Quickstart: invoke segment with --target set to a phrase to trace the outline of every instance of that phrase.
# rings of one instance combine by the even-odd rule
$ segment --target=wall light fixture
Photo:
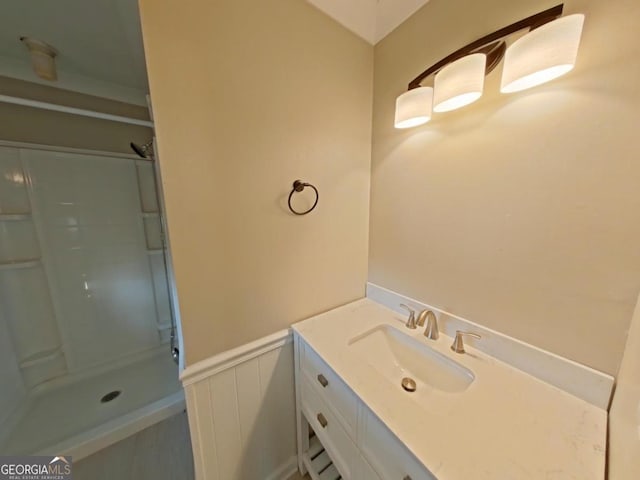
[[[434,84],[434,112],[445,112],[457,109],[472,103],[481,97],[483,92],[487,57],[485,53],[475,53],[461,58],[447,65],[435,75]]]
[[[397,98],[396,102],[395,127],[399,129],[409,128],[421,125],[428,122],[431,118],[431,114],[433,101],[433,88],[420,86],[404,93]]]
[[[512,93],[536,86],[554,79],[570,71],[575,64],[585,15],[577,14],[561,17],[565,5],[561,4],[514,23],[481,38],[461,48],[428,68],[409,83],[408,90],[396,99],[395,128],[409,128],[424,124],[432,118],[432,112],[447,112],[467,105],[479,99],[483,92],[485,76],[492,72],[504,58],[501,86],[501,93]],[[530,30],[507,48],[506,43],[508,36],[525,29]],[[434,87],[422,86],[423,82],[433,76]]]
[[[502,93],[511,93],[527,89],[547,82],[563,75],[573,69],[576,59],[584,21],[584,15],[574,14],[553,21],[533,30],[516,41],[507,50],[504,62],[501,89]]]

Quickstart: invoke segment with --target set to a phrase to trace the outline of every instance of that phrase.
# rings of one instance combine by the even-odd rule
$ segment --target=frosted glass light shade
[[[395,120],[395,128],[401,129],[414,127],[426,123],[431,119],[433,100],[433,88],[429,87],[420,87],[410,90],[397,97],[396,103]]]
[[[475,101],[481,97],[483,91],[484,85],[486,62],[486,54],[477,53],[466,56],[446,66],[436,74],[434,84],[434,106],[433,110],[436,112],[445,112],[457,109],[467,105]]]
[[[35,50],[31,52],[31,59],[34,72],[41,78],[51,81],[57,80],[57,71],[56,69],[55,58],[45,53]]]
[[[501,86],[501,93],[511,93],[527,89],[547,82],[563,75],[573,69],[577,55],[585,16],[581,14],[575,14],[557,19],[529,32],[511,45],[506,51]]]
[[[21,37],[20,39],[27,47],[30,55],[33,68],[35,73],[41,78],[51,81],[57,80],[57,73],[55,59],[58,53],[57,50],[50,45],[34,38],[28,37]]]

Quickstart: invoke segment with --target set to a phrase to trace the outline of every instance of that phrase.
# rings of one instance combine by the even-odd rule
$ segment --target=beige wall
[[[498,94],[501,67],[488,77],[484,96],[477,103],[457,112],[436,115],[430,124],[403,132],[393,129],[394,101],[420,71],[463,45],[494,30],[558,3],[554,1],[506,0],[467,1],[459,0],[433,0],[375,47],[375,71],[369,280],[609,373],[617,373],[636,296],[640,288],[640,197],[637,137],[640,120],[640,44],[637,39],[640,5],[636,0],[599,1],[577,0],[565,2],[565,13],[585,12],[586,23],[576,69],[568,75],[548,85],[510,96]]]
[[[363,296],[367,270],[367,252],[373,48],[301,0],[193,0],[188,4],[165,0],[141,0],[141,10],[145,47],[158,139],[169,228],[188,364],[263,336],[313,314]],[[297,177],[316,184],[320,191],[320,207],[307,217],[297,217],[287,212],[286,199],[292,183]]]
[[[22,106],[0,102],[0,140],[87,149],[121,153],[131,153],[129,142],[146,143],[153,134],[150,128]],[[39,101],[54,103],[73,107],[141,119],[148,119],[147,108],[109,100],[0,76],[0,94]]]
[[[609,479],[614,480],[635,480],[640,478],[640,411],[640,298],[639,300],[632,321],[628,339],[617,381],[616,389],[609,417],[610,430],[609,435],[610,440],[608,453],[609,457]]]

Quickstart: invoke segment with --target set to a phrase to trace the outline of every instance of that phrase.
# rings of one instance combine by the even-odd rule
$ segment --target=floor
[[[194,472],[191,447],[186,413],[180,413],[77,462],[73,462],[73,476],[75,480],[194,480]]]
[[[186,413],[180,413],[143,431],[79,461],[73,463],[73,475],[75,480],[194,480],[194,473],[190,440]],[[301,476],[297,472],[287,480],[310,480],[309,475]]]
[[[310,478],[308,474],[303,477],[298,473],[296,473],[287,480],[310,480]]]

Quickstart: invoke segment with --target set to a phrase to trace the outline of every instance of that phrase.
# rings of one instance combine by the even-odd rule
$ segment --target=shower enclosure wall
[[[171,315],[153,163],[121,156],[0,146],[0,386],[0,454],[72,454],[80,458],[185,408],[176,368],[169,351]]]

